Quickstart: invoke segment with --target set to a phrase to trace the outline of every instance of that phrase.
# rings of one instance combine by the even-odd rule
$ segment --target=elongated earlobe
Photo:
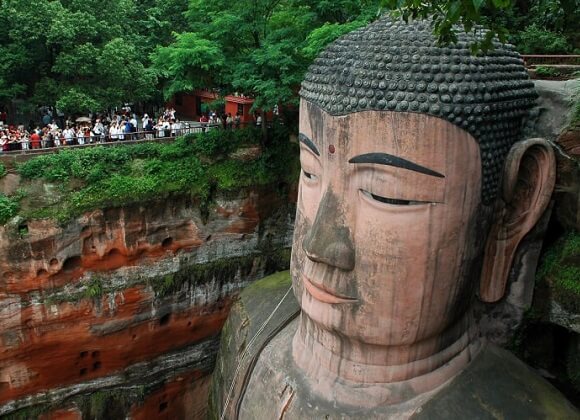
[[[536,224],[546,209],[550,201],[555,182],[556,166],[553,149],[545,139],[536,138],[519,142],[514,145],[507,157],[505,165],[501,196],[498,200],[494,222],[487,240],[480,286],[480,299],[485,302],[496,302],[503,297],[514,256],[522,239]]]

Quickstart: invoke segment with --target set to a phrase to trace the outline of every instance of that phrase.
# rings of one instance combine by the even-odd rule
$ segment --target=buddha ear
[[[496,302],[503,297],[513,260],[519,244],[523,238],[536,224],[546,209],[550,201],[555,182],[556,168],[555,156],[551,145],[544,139],[536,138],[515,143],[505,161],[501,195],[497,202],[494,221],[486,245],[480,287],[480,299],[485,302]]]

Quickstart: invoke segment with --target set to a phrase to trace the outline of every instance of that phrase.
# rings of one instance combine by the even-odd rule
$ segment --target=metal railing
[[[521,55],[522,58],[526,67],[532,67],[538,65],[580,65],[580,55]]]
[[[25,153],[36,154],[48,153],[67,148],[75,148],[88,147],[100,145],[110,145],[130,143],[138,143],[169,140],[187,134],[202,133],[208,130],[218,129],[222,127],[221,124],[209,124],[205,124],[185,127],[180,129],[169,129],[149,131],[140,131],[129,133],[94,135],[87,137],[74,137],[68,141],[62,137],[58,139],[43,139],[32,142],[31,140],[8,143],[6,149],[0,151],[0,156]]]

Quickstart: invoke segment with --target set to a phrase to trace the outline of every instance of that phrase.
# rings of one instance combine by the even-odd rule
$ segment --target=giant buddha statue
[[[475,299],[493,303],[502,299],[517,247],[547,209],[555,180],[555,159],[550,145],[543,139],[522,139],[522,128],[536,95],[520,57],[512,46],[498,44],[486,55],[475,56],[470,53],[471,35],[460,35],[458,43],[444,47],[436,45],[428,22],[400,22],[386,17],[341,38],[327,47],[311,66],[301,87],[300,124],[301,172],[291,264],[291,289],[281,276],[256,283],[243,293],[225,328],[212,391],[211,407],[216,418],[264,419],[477,418],[578,418],[578,412],[558,391],[510,353],[485,341],[479,332],[473,309]]]

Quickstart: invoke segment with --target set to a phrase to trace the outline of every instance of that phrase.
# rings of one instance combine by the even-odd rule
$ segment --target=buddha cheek
[[[388,345],[406,344],[414,339],[418,331],[423,303],[431,289],[434,268],[429,256],[438,248],[437,238],[432,238],[428,227],[435,208],[429,205],[407,206],[387,206],[386,205],[369,206],[361,213],[366,216],[358,220],[355,241],[357,252],[357,263],[355,269],[362,304],[352,316],[366,320],[366,327],[360,332],[362,341]],[[379,248],[375,244],[384,244]]]
[[[307,258],[302,246],[303,241],[311,227],[311,225],[303,215],[299,209],[296,215],[290,266],[290,269],[294,293],[299,303],[301,301],[303,294],[303,286],[301,277],[304,272]]]

